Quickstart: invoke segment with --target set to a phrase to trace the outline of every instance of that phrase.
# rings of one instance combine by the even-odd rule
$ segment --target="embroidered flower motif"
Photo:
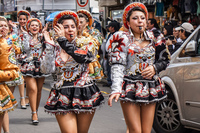
[[[116,47],[119,51],[123,52],[122,47],[122,46],[126,46],[125,45],[123,42],[124,38],[119,38],[119,35],[115,36],[117,35],[113,35],[113,39],[110,39],[110,45],[108,47],[108,51],[113,51]]]

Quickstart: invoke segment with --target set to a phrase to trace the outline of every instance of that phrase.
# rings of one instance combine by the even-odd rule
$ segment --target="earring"
[[[128,29],[130,33],[132,33],[130,25],[128,27],[130,28]]]

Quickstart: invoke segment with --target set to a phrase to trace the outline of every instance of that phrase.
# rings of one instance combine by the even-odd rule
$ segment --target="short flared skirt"
[[[23,75],[24,76],[30,76],[35,78],[46,77],[50,76],[50,74],[47,74],[41,73],[40,66],[40,61],[36,60],[33,60],[29,62],[30,61],[24,61],[23,59],[21,66],[21,72]]]
[[[17,107],[17,102],[12,93],[6,84],[0,84],[0,103],[1,101],[0,108],[0,115],[4,113],[6,111],[10,111],[15,110],[13,109]]]
[[[122,89],[122,93],[120,97],[120,100],[125,101],[127,101],[135,103],[150,103],[157,102],[166,98],[167,96],[165,86],[164,84],[158,76],[157,80],[124,80],[123,86]]]
[[[104,103],[104,98],[98,87],[94,84],[91,85],[83,87],[71,87],[69,88],[65,86],[65,87],[58,90],[54,89],[52,89],[50,93],[45,106],[44,107],[46,112],[53,114],[65,114],[71,112],[79,113],[80,112],[93,112],[96,108],[100,107],[101,104]]]
[[[18,76],[15,80],[6,82],[6,85],[9,87],[16,86],[20,85],[24,83],[24,79],[22,73],[19,71],[18,70],[19,78]]]

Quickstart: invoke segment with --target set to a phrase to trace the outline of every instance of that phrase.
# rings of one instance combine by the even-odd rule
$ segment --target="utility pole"
[[[2,5],[2,0],[0,2],[0,12],[2,11],[2,7],[1,9]]]
[[[1,0],[0,7],[0,15],[3,16],[4,16],[4,0]]]
[[[52,0],[52,10],[54,10],[54,0]]]
[[[42,7],[43,12],[44,10],[44,0],[43,0]]]

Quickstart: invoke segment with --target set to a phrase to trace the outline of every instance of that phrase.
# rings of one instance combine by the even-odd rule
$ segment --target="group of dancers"
[[[98,30],[94,29],[92,26],[93,21],[91,13],[85,10],[80,10],[76,12],[72,11],[63,11],[56,15],[52,23],[52,27],[48,27],[48,23],[43,27],[39,19],[35,18],[30,18],[30,13],[24,10],[17,13],[19,25],[11,24],[12,28],[12,32],[8,37],[9,25],[5,17],[0,17],[0,87],[1,107],[0,124],[1,126],[7,110],[13,110],[17,103],[12,93],[14,90],[9,86],[23,85],[25,80],[30,105],[32,113],[32,125],[38,125],[38,110],[40,102],[43,83],[46,77],[52,75],[56,76],[56,80],[51,85],[51,91],[44,107],[46,113],[54,114],[56,118],[62,133],[87,133],[96,110],[104,102],[104,98],[99,88],[95,82],[103,77],[102,69],[98,59],[98,49],[102,42],[102,37]],[[112,107],[112,100],[120,101],[127,127],[127,132],[132,133],[150,133],[152,126],[156,102],[163,100],[166,96],[165,86],[159,77],[159,72],[166,68],[170,59],[170,55],[165,45],[162,34],[155,38],[151,32],[146,31],[146,23],[148,19],[148,12],[146,8],[142,3],[134,2],[125,7],[123,15],[123,23],[127,31],[120,31],[115,33],[108,41],[109,61],[111,65],[112,91],[108,100],[108,105]],[[22,104],[21,108],[26,108]],[[52,31],[55,32],[52,36]]]

